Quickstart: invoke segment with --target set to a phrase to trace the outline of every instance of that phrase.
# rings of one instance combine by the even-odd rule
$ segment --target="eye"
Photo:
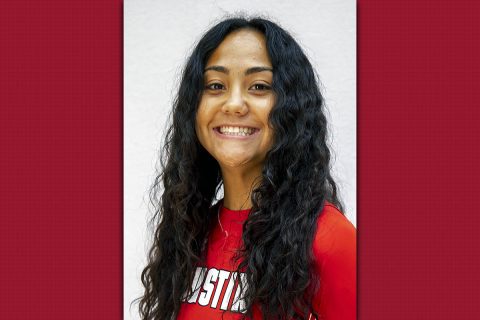
[[[271,90],[271,86],[268,85],[263,83],[257,83],[253,85],[252,85],[249,90],[260,91],[264,91]]]
[[[210,90],[223,90],[226,88],[220,83],[214,82],[216,83],[212,83],[205,86],[205,89]]]

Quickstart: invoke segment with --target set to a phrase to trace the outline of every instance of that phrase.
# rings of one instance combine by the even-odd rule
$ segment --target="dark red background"
[[[122,319],[122,313],[122,53],[122,1],[11,0],[0,2],[0,287],[0,319]],[[358,163],[359,319],[480,319],[480,306],[477,302],[480,285],[480,209],[479,165],[480,107],[480,3],[476,1],[404,1],[358,1]]]

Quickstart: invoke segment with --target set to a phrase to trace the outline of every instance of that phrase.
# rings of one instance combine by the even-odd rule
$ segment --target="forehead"
[[[208,61],[206,67],[213,65],[218,65],[230,67],[268,66],[271,67],[271,63],[267,51],[265,38],[263,34],[257,31],[248,29],[240,29],[229,34],[214,51]]]

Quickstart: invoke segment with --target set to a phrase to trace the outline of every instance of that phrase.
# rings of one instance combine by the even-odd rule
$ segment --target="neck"
[[[252,207],[251,196],[252,191],[260,181],[261,173],[261,169],[253,170],[241,170],[237,168],[227,168],[221,167],[224,189],[224,193],[223,206],[231,210],[238,210],[249,209]]]

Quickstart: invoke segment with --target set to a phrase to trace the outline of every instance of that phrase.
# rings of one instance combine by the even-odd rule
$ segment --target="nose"
[[[236,87],[238,88],[232,88],[229,93],[227,100],[225,102],[222,107],[222,111],[225,113],[240,116],[242,116],[248,113],[248,108],[242,92],[240,88]]]

